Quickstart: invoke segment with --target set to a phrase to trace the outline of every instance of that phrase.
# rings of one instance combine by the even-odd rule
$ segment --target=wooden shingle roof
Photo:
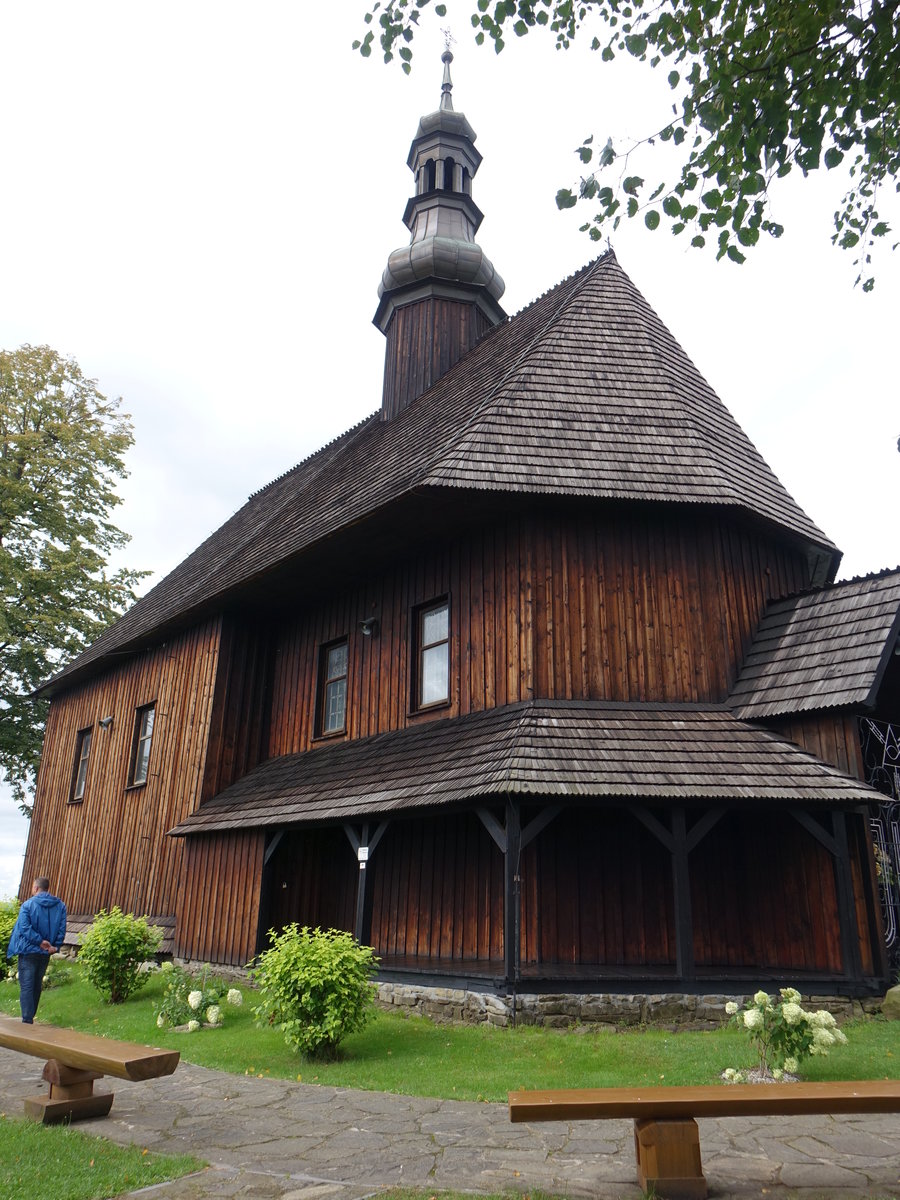
[[[729,700],[736,715],[748,720],[837,707],[872,708],[888,661],[900,632],[900,568],[843,582],[812,592],[772,603],[766,611]]]
[[[184,624],[275,569],[417,490],[457,490],[726,505],[773,523],[807,545],[828,572],[836,549],[791,498],[609,251],[491,333],[407,409],[388,422],[378,412],[251,497],[239,511],[135,605],[51,683],[51,687],[109,653],[146,644],[158,630]]]
[[[671,802],[868,803],[879,794],[776,735],[742,722],[723,707],[560,701],[530,701],[453,720],[440,720],[394,732],[268,760],[220,793],[170,832],[181,835],[250,827],[280,826],[391,814],[507,794],[588,801],[661,800]]]

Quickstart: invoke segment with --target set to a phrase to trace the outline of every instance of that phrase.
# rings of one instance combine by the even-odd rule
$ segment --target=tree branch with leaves
[[[109,520],[110,511],[120,502],[115,483],[126,476],[124,454],[133,442],[129,417],[97,390],[96,382],[84,377],[77,363],[44,346],[24,346],[15,351],[0,351],[0,776],[9,784],[23,812],[28,811],[40,756],[47,702],[33,698],[34,690],[89,644],[134,598],[134,588],[144,573],[125,569],[109,572],[107,558],[130,539]]]
[[[624,148],[612,138],[587,137],[576,153],[594,171],[556,194],[560,209],[590,203],[596,211],[582,227],[595,241],[617,228],[623,218],[641,218],[650,231],[667,225],[675,236],[687,234],[693,246],[740,263],[763,236],[780,237],[784,228],[770,216],[770,192],[776,179],[843,167],[832,242],[854,254],[858,282],[866,292],[873,288],[872,249],[891,233],[889,221],[878,213],[882,189],[900,190],[900,1],[796,3],[791,0],[484,0],[476,0],[469,14],[477,42],[501,52],[509,39],[542,30],[563,51],[578,37],[587,38],[603,63],[623,54],[666,71],[673,98],[671,114],[643,139]],[[386,61],[398,56],[405,71],[411,69],[413,36],[425,8],[446,16],[446,5],[428,0],[386,0],[364,16],[370,28],[354,47],[368,57],[377,39]],[[649,179],[628,168],[635,153],[659,142],[682,149],[673,174]]]

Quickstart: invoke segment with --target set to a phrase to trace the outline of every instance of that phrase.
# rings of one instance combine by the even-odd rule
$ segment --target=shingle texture
[[[873,790],[770,733],[744,723],[723,708],[682,705],[629,705],[598,702],[533,701],[452,720],[440,720],[396,732],[269,760],[212,799],[172,832],[181,834],[359,818],[511,794],[549,798],[629,800],[859,803],[878,798]]]
[[[834,584],[818,591],[776,602],[768,607],[729,700],[738,717],[754,719],[851,705],[864,707],[874,705],[877,689],[900,630],[900,568],[876,575]]]
[[[788,495],[756,450],[609,252],[567,280],[487,336],[423,396],[388,423],[375,414],[258,493],[91,646],[67,671],[145,639],[159,626],[186,617],[417,488],[457,489],[727,505],[752,513],[831,553],[835,548]]]

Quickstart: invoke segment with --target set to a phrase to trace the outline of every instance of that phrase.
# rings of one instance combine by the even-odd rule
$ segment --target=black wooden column
[[[681,980],[694,981],[696,974],[693,941],[693,928],[689,864],[689,854],[711,830],[723,815],[722,810],[714,809],[707,810],[688,831],[685,808],[676,806],[672,811],[670,832],[655,815],[642,806],[635,806],[629,809],[670,852],[672,860],[674,916],[676,940],[676,972]]]
[[[507,981],[518,982],[520,967],[520,878],[519,872],[521,849],[521,817],[519,803],[515,798],[508,798],[506,806],[506,852],[505,856],[504,969]]]
[[[354,929],[354,937],[360,944],[369,945],[371,940],[371,927],[373,896],[373,872],[371,861],[376,847],[390,822],[382,821],[370,837],[370,827],[368,823],[363,824],[359,833],[350,823],[343,826],[346,835],[356,853],[359,870],[358,875]]]

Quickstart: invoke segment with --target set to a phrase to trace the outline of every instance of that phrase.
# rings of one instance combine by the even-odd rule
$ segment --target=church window
[[[319,688],[320,704],[318,730],[320,736],[346,732],[346,722],[348,670],[348,641],[344,639],[322,648],[320,664],[320,684]]]
[[[416,707],[420,709],[447,702],[449,698],[449,600],[443,599],[419,608],[415,625],[417,640],[417,684],[415,693]]]
[[[76,739],[76,748],[70,799],[71,803],[83,801],[85,792],[87,772],[92,736],[92,728],[87,728],[78,732]]]
[[[134,787],[146,784],[147,780],[155,717],[155,703],[143,706],[137,709],[128,782],[128,786]]]

